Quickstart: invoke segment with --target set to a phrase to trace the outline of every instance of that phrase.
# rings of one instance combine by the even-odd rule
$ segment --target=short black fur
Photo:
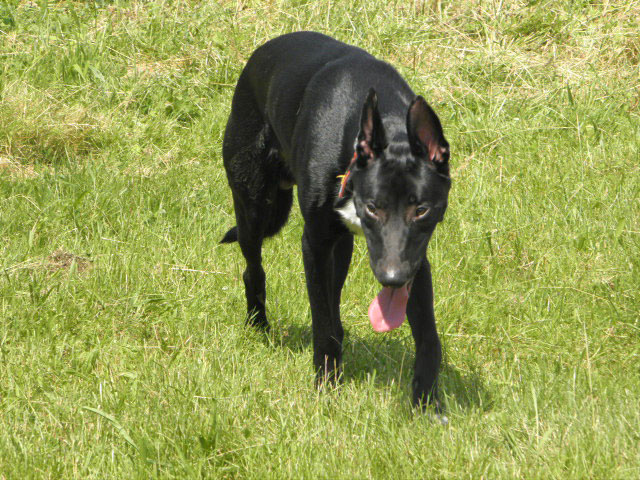
[[[431,402],[439,409],[437,378],[442,353],[435,324],[430,266],[426,257],[427,244],[437,224],[444,217],[450,185],[449,172],[449,147],[436,114],[422,97],[416,96],[394,68],[360,49],[313,32],[296,32],[273,39],[254,51],[238,80],[223,143],[223,159],[234,201],[237,225],[227,232],[221,243],[238,241],[247,264],[243,277],[246,291],[248,323],[267,329],[269,325],[265,311],[265,278],[260,251],[264,239],[277,233],[287,221],[292,202],[292,187],[297,184],[300,208],[305,221],[302,244],[306,281],[312,316],[314,363],[319,384],[339,379],[344,334],[339,311],[341,293],[353,251],[352,228],[361,230],[367,241],[371,268],[381,285],[391,288],[411,288],[406,311],[416,345],[415,375],[413,381],[413,403],[420,406]],[[343,196],[339,198],[340,176],[349,171]]]

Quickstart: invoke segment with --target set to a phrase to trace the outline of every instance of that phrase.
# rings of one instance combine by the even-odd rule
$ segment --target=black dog
[[[249,323],[268,329],[265,311],[265,275],[261,263],[262,240],[277,233],[286,222],[292,203],[292,186],[297,184],[300,208],[305,221],[302,246],[307,286],[312,315],[314,363],[320,382],[339,377],[343,336],[339,310],[341,291],[352,255],[353,232],[365,234],[373,273],[384,288],[368,309],[373,329],[385,332],[399,326],[407,315],[417,347],[412,399],[415,405],[435,404],[438,411],[437,378],[442,353],[435,325],[431,274],[425,251],[431,235],[445,213],[450,182],[448,162],[450,151],[437,116],[421,96],[416,96],[394,68],[362,50],[314,32],[296,32],[273,39],[254,51],[238,80],[223,143],[224,164],[233,196],[237,225],[224,236],[222,243],[238,241],[247,264],[244,275]]]

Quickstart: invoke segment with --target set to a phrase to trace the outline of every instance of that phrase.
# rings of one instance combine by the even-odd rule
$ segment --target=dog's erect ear
[[[407,115],[407,130],[412,153],[416,156],[421,157],[425,157],[430,161],[441,171],[448,169],[449,151],[449,145],[444,136],[441,124],[436,114],[427,103],[422,96],[417,96],[410,105]]]
[[[373,88],[371,88],[363,107],[360,125],[360,131],[358,135],[356,150],[358,155],[358,166],[364,166],[372,159],[383,151],[387,146],[386,136],[378,108],[377,94]]]

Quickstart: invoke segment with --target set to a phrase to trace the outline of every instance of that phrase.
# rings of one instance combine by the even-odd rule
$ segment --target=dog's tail
[[[227,232],[221,240],[220,243],[232,243],[237,241],[238,239],[238,230],[237,226],[234,226]]]

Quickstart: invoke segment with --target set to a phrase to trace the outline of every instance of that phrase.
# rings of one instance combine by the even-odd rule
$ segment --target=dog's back
[[[348,134],[356,135],[361,103],[370,88],[374,88],[384,100],[381,104],[381,113],[385,116],[396,112],[402,120],[410,101],[415,96],[409,87],[393,67],[361,49],[316,32],[297,32],[277,37],[258,48],[250,58],[239,79],[232,107],[234,111],[250,92],[263,121],[270,126],[280,157],[286,161],[295,174],[301,167],[291,163],[307,161],[307,154],[292,160],[292,152],[296,139],[307,138],[306,133],[316,125],[323,125],[323,130],[309,136],[325,148],[329,145],[342,146],[343,128],[349,129]],[[331,118],[318,119],[315,115],[329,114]],[[327,131],[332,125],[340,130]],[[348,158],[341,158],[341,163],[348,162]],[[314,115],[312,118],[304,118],[305,114]],[[350,139],[346,148],[352,148]],[[296,134],[295,127],[303,131]]]

